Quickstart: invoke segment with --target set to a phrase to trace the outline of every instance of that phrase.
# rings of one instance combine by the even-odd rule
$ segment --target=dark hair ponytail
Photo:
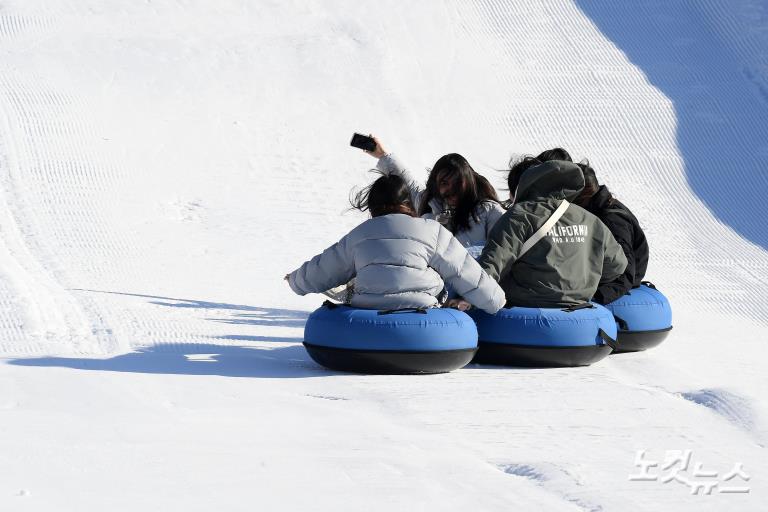
[[[392,213],[399,213],[414,216],[415,212],[410,197],[410,191],[404,179],[398,175],[385,173],[377,170],[371,171],[382,175],[370,185],[356,192],[351,191],[350,203],[353,208],[363,212],[369,211],[372,217],[376,217]]]

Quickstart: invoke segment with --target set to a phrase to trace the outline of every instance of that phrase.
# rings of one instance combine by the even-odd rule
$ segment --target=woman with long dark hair
[[[455,153],[444,155],[436,161],[429,174],[425,187],[421,187],[394,155],[386,151],[379,140],[373,136],[377,147],[368,153],[378,159],[377,168],[385,172],[402,176],[411,190],[411,198],[419,216],[436,220],[445,226],[458,240],[464,247],[483,246],[495,222],[504,214],[504,210],[493,187],[487,179],[476,172],[462,155]]]
[[[355,228],[338,242],[285,277],[294,292],[300,295],[323,292],[355,280],[348,303],[353,307],[388,310],[410,308],[438,307],[445,298],[443,291],[446,285],[460,293],[469,303],[492,314],[504,305],[504,294],[498,284],[485,273],[467,251],[448,230],[433,220],[416,217],[416,212],[411,199],[411,191],[404,179],[396,174],[383,173],[374,183],[356,194],[352,201],[353,207],[363,211],[369,211],[372,217]]]

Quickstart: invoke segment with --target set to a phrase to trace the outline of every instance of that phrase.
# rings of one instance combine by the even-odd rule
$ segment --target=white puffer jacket
[[[470,229],[458,231],[455,236],[464,247],[477,246],[484,246],[492,228],[498,220],[505,212],[504,208],[498,203],[494,201],[482,201],[475,209],[476,220],[470,216]],[[377,167],[381,171],[401,176],[406,182],[411,192],[411,199],[415,208],[419,210],[424,193],[424,189],[416,182],[412,176],[393,154],[388,154],[378,160]],[[421,217],[435,220],[445,209],[439,198],[434,198],[428,203],[431,211]]]
[[[451,233],[436,221],[399,214],[390,214],[369,219],[355,228],[338,242],[310,260],[289,275],[289,284],[297,294],[320,293],[348,282],[352,277],[356,278],[350,306],[371,309],[397,309],[431,307],[438,305],[438,297],[446,283],[472,305],[492,314],[499,310],[505,303],[504,293],[496,281],[490,278]]]

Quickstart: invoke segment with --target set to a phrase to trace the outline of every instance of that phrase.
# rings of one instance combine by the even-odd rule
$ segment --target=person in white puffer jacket
[[[285,277],[293,291],[298,294],[320,293],[356,279],[349,302],[352,307],[389,310],[438,307],[446,283],[471,304],[493,315],[504,305],[505,295],[499,284],[487,275],[457,239],[445,228],[434,220],[415,217],[409,189],[404,179],[398,175],[385,173],[370,186],[358,193],[353,205],[362,211],[369,210],[373,218],[362,223],[336,243]]]
[[[455,153],[444,155],[436,161],[429,174],[425,187],[420,186],[394,154],[386,152],[378,138],[373,137],[377,147],[367,153],[378,159],[377,168],[382,171],[403,177],[411,191],[411,200],[419,216],[438,221],[451,231],[463,246],[475,251],[479,254],[496,222],[505,212],[493,187],[487,179],[476,172],[462,155]]]

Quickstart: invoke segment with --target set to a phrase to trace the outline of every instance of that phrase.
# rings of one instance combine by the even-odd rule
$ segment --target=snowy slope
[[[404,8],[400,2],[96,1],[8,0],[0,9],[0,510],[211,510],[467,509],[628,510],[759,510],[766,501],[768,410],[765,353],[768,318],[763,289],[768,285],[768,233],[760,207],[768,186],[762,163],[768,154],[767,7],[759,1],[629,2],[551,0],[423,2]],[[364,219],[346,210],[349,188],[368,183],[373,159],[346,146],[352,131],[374,132],[415,169],[428,167],[440,154],[458,150],[502,190],[508,157],[560,145],[591,162],[601,177],[640,217],[652,245],[650,277],[673,301],[675,329],[666,344],[648,353],[615,356],[586,369],[528,370],[473,366],[447,375],[423,377],[352,376],[326,372],[311,362],[300,345],[304,320],[321,298],[293,296],[281,277]],[[751,477],[749,494],[694,495],[680,482],[634,481],[636,452],[645,449],[649,459],[661,459],[668,451],[691,449],[693,460],[722,475],[739,462]]]

